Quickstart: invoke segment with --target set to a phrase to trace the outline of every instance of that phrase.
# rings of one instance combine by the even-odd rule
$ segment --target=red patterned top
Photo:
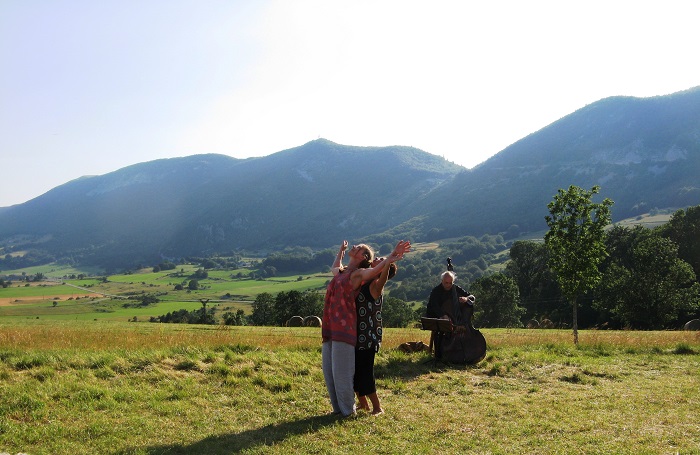
[[[355,300],[360,290],[354,290],[350,277],[351,273],[347,272],[340,272],[332,279],[327,288],[324,304],[322,327],[322,337],[324,342],[331,340],[345,342],[355,347],[357,340],[357,322],[356,305]]]

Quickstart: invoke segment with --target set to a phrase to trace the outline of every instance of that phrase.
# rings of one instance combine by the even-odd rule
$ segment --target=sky
[[[593,102],[612,96],[650,97],[674,93],[700,85],[699,30],[694,0],[481,1],[401,0],[0,0],[0,207],[23,203],[80,176],[105,174],[136,163],[212,152],[239,158],[265,156],[322,138],[350,146],[413,146],[470,169],[524,137]]]

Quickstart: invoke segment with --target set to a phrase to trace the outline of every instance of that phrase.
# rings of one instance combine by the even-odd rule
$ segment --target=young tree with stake
[[[550,215],[545,217],[549,230],[545,236],[545,244],[550,252],[549,265],[555,272],[563,294],[572,305],[573,311],[573,327],[574,343],[578,346],[577,305],[577,298],[596,286],[602,276],[598,267],[607,255],[604,240],[606,226],[610,223],[612,200],[606,198],[600,203],[592,203],[592,195],[599,193],[600,186],[594,186],[589,192],[572,184],[567,190],[559,189],[552,202],[548,204]]]

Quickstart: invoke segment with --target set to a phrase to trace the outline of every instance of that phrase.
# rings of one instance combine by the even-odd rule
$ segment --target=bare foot
[[[384,413],[383,409],[380,408],[376,410],[373,410],[371,414],[374,416],[380,415],[380,414]]]

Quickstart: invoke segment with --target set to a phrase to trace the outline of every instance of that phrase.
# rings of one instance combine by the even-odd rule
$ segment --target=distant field
[[[64,265],[49,264],[45,265],[9,270],[4,270],[0,271],[0,276],[5,275],[20,275],[23,273],[30,276],[39,273],[46,275],[44,276],[58,277],[83,274],[90,275],[99,275],[105,273],[102,269],[94,267],[81,267],[77,268]]]
[[[62,298],[85,296],[91,293],[90,291],[82,291],[70,286],[51,283],[32,283],[29,287],[23,284],[14,284],[10,287],[4,288],[0,288],[0,301],[5,301],[18,299],[23,300],[52,300],[58,296]]]
[[[213,308],[219,314],[240,309],[249,314],[251,310],[251,304],[258,294],[265,292],[275,295],[280,292],[315,290],[323,292],[328,281],[333,277],[329,274],[294,275],[260,280],[248,279],[250,271],[246,269],[223,271],[218,270],[208,271],[208,278],[199,281],[201,289],[191,291],[186,288],[197,267],[186,265],[170,271],[153,272],[148,268],[137,273],[110,275],[105,280],[94,278],[35,283],[15,282],[8,288],[0,288],[0,319],[98,320],[129,321],[133,320],[142,321],[182,309],[190,311],[201,308],[201,299],[208,299],[207,308]],[[135,307],[136,300],[124,300],[128,297],[145,294],[156,295],[160,302],[144,307]],[[176,291],[174,286],[182,284],[185,290]]]
[[[625,219],[615,223],[617,225],[629,227],[639,225],[649,228],[653,228],[664,224],[668,222],[673,214],[657,214],[655,215],[645,214],[634,218]]]

